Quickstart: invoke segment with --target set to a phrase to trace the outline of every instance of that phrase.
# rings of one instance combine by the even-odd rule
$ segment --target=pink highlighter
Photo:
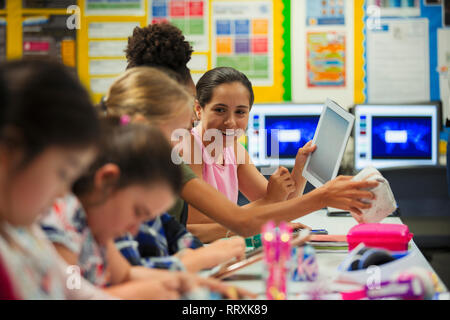
[[[291,250],[292,230],[290,226],[282,221],[278,229],[275,226],[274,222],[268,222],[263,228],[262,235],[262,239],[266,272],[266,297],[270,300],[283,300],[287,299],[287,276],[289,269],[289,264],[291,256]]]

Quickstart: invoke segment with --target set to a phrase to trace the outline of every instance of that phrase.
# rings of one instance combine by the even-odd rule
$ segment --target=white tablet
[[[303,171],[303,175],[314,187],[319,187],[336,177],[354,122],[354,116],[345,110],[332,100],[327,99],[318,123],[313,140],[313,144],[317,145],[317,148],[308,158]]]

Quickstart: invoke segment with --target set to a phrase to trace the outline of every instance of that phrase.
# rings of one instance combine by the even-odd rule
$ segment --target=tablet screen
[[[311,175],[312,175],[323,184],[334,178],[333,173],[336,163],[339,159],[339,155],[343,145],[347,143],[346,135],[348,128],[349,122],[330,108],[326,108],[325,112],[324,112],[321,126],[316,134],[317,138],[315,142],[317,148],[311,156],[307,169]]]

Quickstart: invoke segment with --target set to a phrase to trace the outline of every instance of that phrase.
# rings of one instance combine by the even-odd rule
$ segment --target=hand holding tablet
[[[313,185],[319,187],[336,177],[354,122],[354,116],[346,111],[336,103],[327,98],[312,142],[317,148],[307,159],[303,172],[303,176]]]

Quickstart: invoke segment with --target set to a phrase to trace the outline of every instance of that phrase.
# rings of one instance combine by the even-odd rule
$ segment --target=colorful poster
[[[209,15],[208,0],[153,0],[149,5],[149,23],[153,23],[161,21],[168,21],[180,28],[188,41],[190,41],[195,52],[204,52],[209,51],[209,35],[208,22]]]
[[[345,32],[307,32],[307,87],[345,87],[346,83],[346,78],[345,65],[346,55]]]
[[[145,15],[145,5],[144,0],[85,0],[85,15],[88,16],[127,16],[125,15],[141,16]]]
[[[345,25],[345,0],[307,0],[307,25],[313,26],[318,25]]]
[[[212,16],[212,61],[213,67],[224,66],[232,67],[246,74],[255,86],[273,86],[273,15],[272,0],[266,1],[213,1]]]

